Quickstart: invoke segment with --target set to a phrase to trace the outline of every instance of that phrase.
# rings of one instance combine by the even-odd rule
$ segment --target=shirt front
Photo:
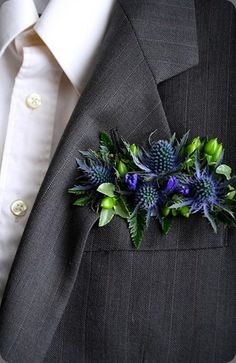
[[[55,150],[73,110],[93,70],[96,60],[97,51],[104,35],[112,8],[114,0],[85,0],[71,1],[69,5],[67,0],[51,0],[40,18],[33,0],[11,0],[3,3],[0,9],[0,155],[0,303],[2,298],[12,263],[32,207]]]

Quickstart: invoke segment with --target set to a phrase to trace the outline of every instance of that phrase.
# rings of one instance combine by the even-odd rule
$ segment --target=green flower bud
[[[131,152],[136,156],[138,153],[138,146],[137,148],[136,144],[131,144],[130,147]]]
[[[117,168],[118,171],[120,176],[123,177],[128,171],[128,169],[126,165],[121,161],[119,161]]]
[[[168,216],[170,212],[170,208],[169,208],[166,206],[165,205],[162,209],[162,214],[165,218],[166,217]]]
[[[172,213],[173,216],[177,216],[178,212],[177,213],[177,209],[171,209]]]
[[[194,138],[190,144],[186,147],[186,153],[189,155],[193,153],[195,151],[200,147],[201,143],[200,137],[195,137],[197,138]]]
[[[234,199],[236,192],[236,191],[233,191],[229,192],[226,196],[227,198],[231,200]]]
[[[219,146],[218,141],[217,143],[217,138],[213,139],[210,139],[210,140],[206,142],[204,149],[204,152],[209,155],[213,156],[216,152]]]
[[[216,151],[212,156],[212,162],[216,162],[218,159],[223,150],[223,146],[222,144],[218,144],[217,150]]]
[[[115,198],[109,197],[104,197],[101,202],[101,207],[105,209],[112,209],[115,205]]]
[[[190,214],[190,211],[188,206],[184,206],[180,208],[179,211],[181,215],[187,218],[189,218]]]
[[[231,200],[234,199],[234,198],[236,194],[236,190],[235,192],[234,186],[233,188],[230,184],[228,187],[230,191],[226,196],[227,198]]]

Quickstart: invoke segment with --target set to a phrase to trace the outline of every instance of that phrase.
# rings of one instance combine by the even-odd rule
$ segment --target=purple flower
[[[174,191],[174,189],[175,191],[179,183],[178,179],[174,176],[171,176],[168,181],[166,186],[165,191],[166,193],[170,193]]]
[[[133,191],[136,189],[138,180],[138,175],[136,174],[130,174],[126,173],[124,178],[125,182],[128,186],[129,189]]]
[[[183,185],[178,188],[178,192],[183,195],[186,196],[189,194],[190,190],[188,186],[187,185]]]

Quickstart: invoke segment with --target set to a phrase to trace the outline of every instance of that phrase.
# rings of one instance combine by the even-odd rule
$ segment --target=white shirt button
[[[27,96],[26,100],[26,104],[29,108],[33,109],[36,109],[41,106],[42,102],[42,100],[40,95],[36,93],[33,93],[28,96]]]
[[[15,200],[11,205],[11,213],[12,211],[13,215],[18,216],[20,217],[25,215],[28,208],[26,203],[22,200]]]

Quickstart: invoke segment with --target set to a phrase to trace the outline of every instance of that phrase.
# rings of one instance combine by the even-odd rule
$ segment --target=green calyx
[[[226,196],[227,198],[231,200],[235,197],[236,193],[236,191],[230,184],[228,187],[230,191],[229,192]]]
[[[128,169],[126,165],[121,161],[119,161],[117,166],[117,170],[120,176],[121,177],[123,177],[127,172],[128,174]]]
[[[171,211],[169,207],[165,206],[162,208],[162,214],[165,218],[166,217],[170,214],[170,210]]]
[[[174,209],[176,208],[170,209],[170,210],[173,216],[175,217],[179,215],[181,215],[186,218],[189,218],[190,214],[190,210],[188,206],[184,206],[180,208],[178,208]]]
[[[190,210],[188,206],[184,206],[179,209],[179,213],[183,216],[187,218],[189,218],[190,214]]]
[[[221,154],[223,150],[223,146],[222,144],[218,144],[218,146],[216,152],[215,152],[213,156],[212,154],[212,162],[216,162]]]
[[[137,156],[138,152],[138,148],[136,144],[131,144],[130,147],[131,152],[136,156]]]
[[[216,153],[217,150],[219,145],[217,139],[218,138],[213,138],[215,139],[211,139],[207,141],[204,147],[204,150],[205,154],[212,156]]]
[[[195,138],[194,138],[190,144],[186,147],[186,151],[187,155],[190,155],[195,151],[201,146],[201,141],[199,136]]]
[[[213,164],[217,162],[223,151],[223,145],[218,143],[217,138],[213,139],[209,139],[211,140],[207,141],[204,147],[205,156],[208,163],[209,164]]]

